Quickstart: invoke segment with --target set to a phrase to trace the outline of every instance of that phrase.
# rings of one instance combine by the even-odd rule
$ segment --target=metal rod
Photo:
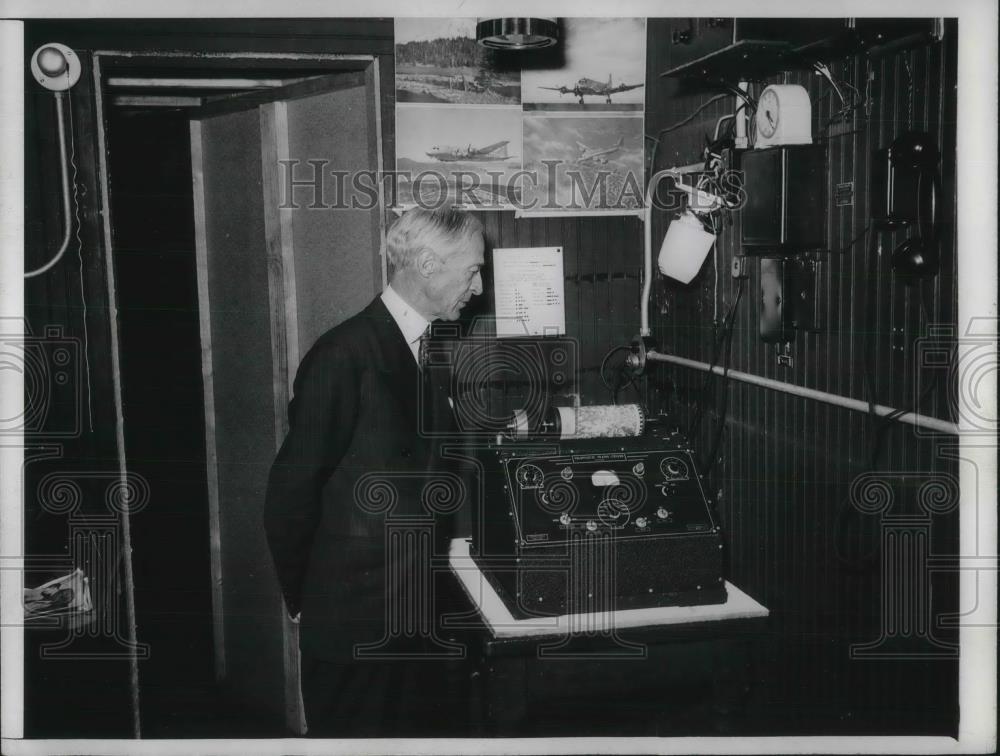
[[[182,96],[142,95],[117,95],[111,98],[111,104],[115,106],[165,107],[199,107],[202,103],[202,98],[198,97]]]
[[[58,143],[60,159],[62,201],[63,213],[63,239],[57,252],[47,263],[40,267],[24,273],[24,278],[30,278],[38,276],[48,271],[58,263],[67,250],[71,238],[72,226],[71,199],[67,150],[67,135],[65,125],[63,101],[66,96],[65,91],[55,91]]]
[[[100,214],[105,243],[104,268],[109,320],[111,371],[113,390],[115,444],[121,485],[125,485],[128,473],[125,446],[125,431],[118,308],[119,299],[114,278],[114,249],[112,237],[109,188],[109,148],[105,125],[105,108],[102,87],[96,85],[94,92],[96,111],[97,149],[97,164],[101,205],[106,211]],[[134,739],[141,739],[142,733],[139,668],[131,523],[131,513],[124,507],[120,517],[122,532],[122,567],[125,579],[126,639],[129,649],[128,659],[129,673],[130,703]],[[93,56],[93,82],[102,81],[100,55]]]
[[[735,133],[734,137],[735,141],[735,145],[737,149],[745,149],[748,145],[747,122],[744,116],[746,104],[743,98],[735,97],[736,103],[734,112],[735,116]],[[748,81],[740,81],[738,84],[738,89],[745,94],[748,92],[749,86]]]
[[[712,367],[706,363],[650,350],[646,355],[648,360],[669,363],[698,370],[709,371],[750,384],[848,409],[865,413],[869,413],[869,404],[863,401],[764,377],[731,369],[726,371],[719,365]],[[908,412],[895,418],[899,422],[906,423],[933,431],[955,435],[959,435],[959,429],[956,423],[918,414],[913,412]],[[876,404],[871,407],[876,415],[884,417],[898,411],[893,408]]]
[[[208,89],[251,89],[255,88],[259,89],[283,86],[286,82],[281,79],[210,78],[151,78],[129,77],[109,77],[106,84],[111,87],[187,88]]]

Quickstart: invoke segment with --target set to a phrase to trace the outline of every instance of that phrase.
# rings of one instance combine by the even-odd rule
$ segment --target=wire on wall
[[[693,121],[697,116],[714,103],[727,97],[728,96],[719,94],[713,97],[703,103],[690,114],[681,120],[667,127],[658,131],[656,137],[648,136],[647,138],[653,140],[654,144],[650,161],[650,173],[652,173],[656,165],[656,154],[661,140],[664,135],[680,128]]]
[[[71,171],[72,192],[75,224],[74,234],[77,244],[78,268],[82,311],[83,353],[86,383],[87,387],[87,411],[89,432],[93,432],[93,420],[91,374],[89,359],[89,335],[87,323],[87,306],[84,276],[83,244],[80,229],[82,225],[79,210],[79,197],[77,181],[77,166],[75,162],[75,149],[72,95],[71,90],[67,90],[69,121],[70,148],[69,159]]]

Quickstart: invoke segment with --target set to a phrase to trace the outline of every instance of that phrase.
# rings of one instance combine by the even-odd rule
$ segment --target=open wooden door
[[[288,620],[266,542],[262,517],[268,470],[287,430],[287,408],[293,378],[301,357],[321,333],[364,308],[384,284],[384,219],[380,192],[352,190],[352,177],[364,170],[375,176],[380,169],[378,94],[372,64],[365,70],[310,78],[288,86],[216,101],[192,113],[191,130],[210,506],[216,674],[230,695],[251,713],[285,723],[292,732],[304,733],[299,677],[297,626]]]

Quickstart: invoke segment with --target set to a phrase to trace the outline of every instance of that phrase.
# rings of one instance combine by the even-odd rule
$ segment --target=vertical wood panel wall
[[[465,317],[472,326],[477,317],[486,317],[488,333],[490,315],[495,311],[492,287],[492,248],[561,246],[563,251],[566,321],[565,339],[544,339],[537,341],[539,353],[547,356],[567,342],[576,361],[576,371],[563,386],[554,386],[553,403],[565,405],[572,403],[577,395],[582,404],[611,403],[611,396],[600,377],[601,362],[612,348],[628,343],[638,332],[642,265],[642,224],[637,217],[515,218],[513,211],[476,213],[483,223],[487,244],[486,290],[483,297],[472,305]],[[523,406],[531,387],[526,384],[527,375],[503,370],[498,366],[476,371],[479,376],[490,375],[491,381],[472,387],[486,393],[480,398],[490,406],[490,418],[502,418],[515,409]],[[620,401],[636,401],[642,397],[630,389],[620,393]],[[506,346],[502,343],[491,345],[497,359],[502,361]],[[619,354],[610,360],[606,373],[621,358]],[[550,365],[550,375],[557,371]]]
[[[897,425],[886,431],[877,475],[891,487],[896,500],[883,518],[858,515],[850,503],[850,483],[869,469],[870,422],[864,415],[733,381],[724,390],[717,380],[694,440],[703,460],[711,447],[723,390],[729,394],[725,433],[708,488],[715,493],[726,532],[730,578],[773,610],[760,706],[782,708],[790,728],[838,711],[846,727],[890,727],[904,721],[928,731],[948,732],[957,715],[957,667],[954,659],[934,660],[919,651],[913,661],[850,661],[847,646],[879,638],[881,589],[878,565],[860,566],[861,557],[877,546],[885,516],[921,515],[919,484],[932,478],[946,482],[959,471],[945,456],[958,440]],[[730,368],[863,400],[864,329],[871,328],[877,402],[894,407],[909,407],[932,373],[917,366],[918,343],[932,331],[953,334],[957,312],[954,212],[957,24],[949,22],[943,40],[870,60],[862,55],[827,61],[835,78],[848,81],[864,95],[870,70],[870,115],[857,111],[848,134],[827,139],[827,252],[821,255],[820,293],[823,323],[819,333],[796,332],[792,345],[793,367],[778,366],[774,347],[758,337],[759,283],[757,259],[750,258],[751,275],[736,313]],[[866,236],[872,153],[907,129],[926,130],[935,138],[942,152],[941,269],[928,288],[931,324],[922,322],[917,290],[904,286],[890,270],[889,255],[907,233],[883,234],[880,254],[871,232]],[[736,296],[737,285],[728,272],[734,255],[740,252],[740,219],[736,213],[718,239],[718,290],[711,256],[694,282],[687,286],[656,276],[652,312],[654,335],[663,351],[704,362],[713,360],[715,296],[720,320]],[[647,134],[651,136],[684,118],[721,90],[693,92],[658,74],[670,68],[672,29],[687,26],[687,19],[651,19],[648,27]],[[718,118],[733,111],[734,97],[712,104],[688,124],[662,136],[653,170],[696,162]],[[691,420],[706,374],[668,366],[654,389],[662,391],[683,428]],[[812,99],[814,139],[841,104],[824,78],[807,71],[789,71],[766,82],[803,84]],[[931,517],[933,551],[957,555],[957,499],[950,497],[951,513]],[[921,413],[950,420],[950,376],[943,374]],[[934,576],[934,612],[955,609],[957,573]],[[854,181],[854,205],[834,207],[832,187]],[[653,228],[654,245],[662,239],[670,216],[658,211]],[[866,321],[867,295],[875,296],[873,322]],[[912,115],[907,103],[910,85],[913,91]],[[935,636],[955,638],[938,628]]]

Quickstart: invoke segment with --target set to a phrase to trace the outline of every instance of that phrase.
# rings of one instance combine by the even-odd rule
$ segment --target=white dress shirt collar
[[[419,363],[419,357],[420,339],[429,327],[430,323],[395,291],[391,286],[387,286],[381,296],[382,301],[400,329],[415,359]]]

